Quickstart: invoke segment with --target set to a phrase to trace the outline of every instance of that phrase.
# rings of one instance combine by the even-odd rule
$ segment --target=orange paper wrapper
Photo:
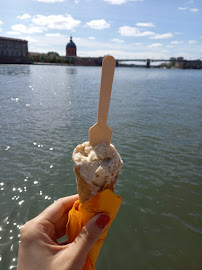
[[[97,241],[91,249],[87,257],[82,270],[86,270],[95,269],[95,265],[100,251],[107,234],[108,229],[116,216],[120,207],[122,200],[121,196],[115,195],[111,190],[107,189],[98,193],[92,197],[87,201],[81,204],[79,200],[76,201],[73,206],[68,215],[68,220],[67,224],[66,231],[67,238],[70,243],[73,242],[80,232],[83,226],[95,215],[102,212],[108,214],[110,218],[110,221],[107,226],[105,230]]]

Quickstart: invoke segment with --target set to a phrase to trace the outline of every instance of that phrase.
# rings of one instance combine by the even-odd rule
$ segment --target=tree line
[[[36,62],[47,63],[59,63],[74,64],[74,59],[72,58],[67,58],[63,56],[60,56],[57,52],[53,52],[51,51],[46,54],[45,53],[39,54],[33,55],[35,54],[30,54],[30,62],[32,63]]]

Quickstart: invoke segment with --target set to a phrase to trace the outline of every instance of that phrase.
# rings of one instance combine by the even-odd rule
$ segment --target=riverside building
[[[20,39],[10,38],[4,37],[0,37],[0,63],[9,64],[22,64],[29,63],[28,46],[28,41]]]
[[[70,37],[70,41],[67,43],[66,48],[66,57],[74,58],[77,57],[77,49],[75,44],[72,39],[72,37]]]

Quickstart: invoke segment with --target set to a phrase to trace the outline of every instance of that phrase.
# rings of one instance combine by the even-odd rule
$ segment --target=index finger
[[[75,201],[78,200],[78,194],[77,194],[70,196],[61,198],[59,199],[43,211],[39,216],[43,219],[45,219],[54,224],[56,224],[64,215],[70,211]]]

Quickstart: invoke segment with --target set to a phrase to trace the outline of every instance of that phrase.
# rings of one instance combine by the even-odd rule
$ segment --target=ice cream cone
[[[78,168],[75,168],[74,170],[76,178],[77,186],[77,190],[79,195],[79,199],[81,203],[82,203],[88,200],[92,195],[97,193],[99,188],[92,184],[93,183],[88,183],[82,178]]]
[[[114,192],[115,185],[118,177],[118,172],[116,176],[112,178],[110,182],[106,182],[104,186],[102,187],[97,186],[90,182],[85,181],[81,176],[81,175],[78,168],[75,167],[74,171],[75,173],[77,185],[77,190],[79,195],[79,199],[81,203],[83,203],[88,200],[94,195],[103,190],[108,189],[112,190]]]

